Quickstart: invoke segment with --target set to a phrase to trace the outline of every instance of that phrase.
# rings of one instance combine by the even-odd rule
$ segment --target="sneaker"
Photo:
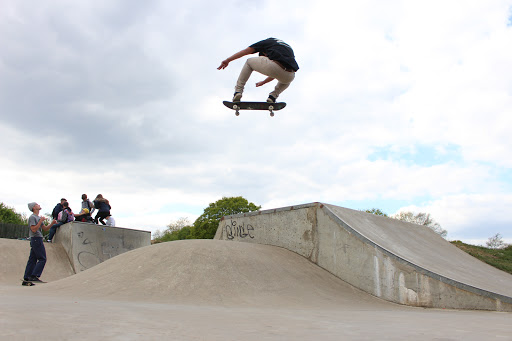
[[[276,98],[271,95],[270,94],[267,100],[267,103],[276,103]]]
[[[32,277],[31,277],[29,281],[31,282],[40,283],[46,283],[38,278],[39,277],[34,276]]]
[[[52,243],[52,240],[50,239],[46,241],[49,243]]]
[[[240,101],[242,97],[242,93],[240,92],[235,92],[234,95],[232,102],[238,102]]]

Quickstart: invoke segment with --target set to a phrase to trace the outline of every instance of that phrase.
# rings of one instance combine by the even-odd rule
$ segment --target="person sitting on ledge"
[[[89,213],[89,209],[83,207],[79,214],[76,214],[75,217],[75,221],[83,222],[87,222],[92,223],[94,222],[90,212]]]
[[[62,204],[63,205],[63,209],[58,215],[57,223],[53,225],[50,229],[50,232],[48,236],[48,242],[51,243],[54,236],[58,228],[63,225],[69,222],[74,220],[74,215],[67,201]]]
[[[106,226],[108,226],[115,227],[116,225],[115,226],[115,221],[113,217],[112,216],[108,216],[106,219],[107,221]]]

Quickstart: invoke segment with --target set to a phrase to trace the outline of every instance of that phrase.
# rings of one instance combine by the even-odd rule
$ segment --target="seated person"
[[[48,242],[52,242],[53,237],[55,234],[58,228],[63,225],[74,220],[74,215],[70,207],[69,206],[68,202],[65,202],[61,205],[63,206],[63,210],[62,211],[58,213],[58,218],[55,224],[50,228],[50,232],[48,236]]]
[[[106,221],[106,226],[116,227],[115,226],[115,222],[114,218],[110,215],[106,217],[107,223]]]
[[[84,222],[92,222],[93,220],[93,219],[89,211],[89,209],[83,207],[79,214],[76,214],[75,217],[75,221]]]

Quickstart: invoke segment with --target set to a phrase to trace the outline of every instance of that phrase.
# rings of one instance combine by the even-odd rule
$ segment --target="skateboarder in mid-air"
[[[248,58],[238,78],[232,102],[240,102],[245,85],[254,70],[269,77],[264,80],[255,84],[258,87],[277,79],[278,82],[275,88],[269,95],[267,102],[271,103],[275,103],[278,96],[288,87],[295,77],[295,73],[299,68],[294,55],[292,48],[287,44],[281,40],[274,38],[269,38],[254,44],[224,60],[218,68],[218,70],[225,69],[231,61],[253,53],[259,52],[259,57]]]

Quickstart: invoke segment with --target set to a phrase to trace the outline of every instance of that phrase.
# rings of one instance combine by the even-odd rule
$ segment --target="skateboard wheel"
[[[275,108],[273,106],[269,106],[268,108],[269,110],[273,110]]]
[[[233,109],[236,109],[234,110],[238,109],[238,105],[233,105]]]

